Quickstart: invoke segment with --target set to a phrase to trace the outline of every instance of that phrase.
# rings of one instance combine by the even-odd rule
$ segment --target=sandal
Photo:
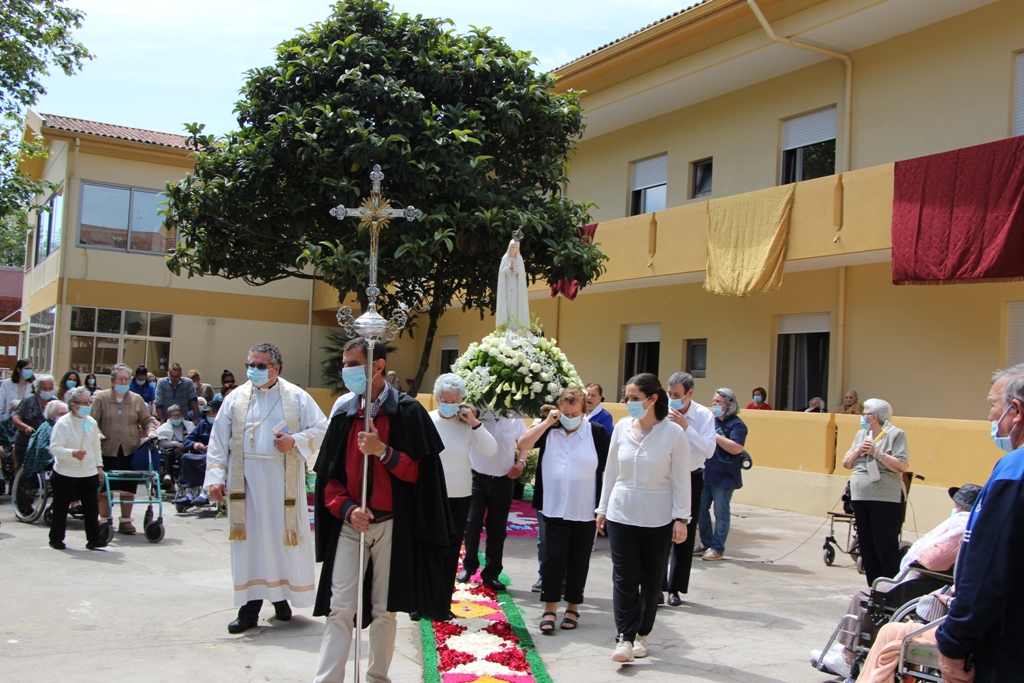
[[[559,628],[563,630],[573,630],[577,628],[580,615],[578,611],[566,609],[565,614]],[[570,619],[568,615],[573,615],[575,619]]]
[[[543,634],[552,634],[555,627],[555,623],[556,613],[552,612],[544,612],[542,615],[542,619],[539,624],[540,632]],[[553,618],[547,620],[548,615],[549,615]]]

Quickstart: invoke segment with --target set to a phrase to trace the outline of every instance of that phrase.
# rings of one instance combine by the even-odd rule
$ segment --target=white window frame
[[[174,315],[157,311],[137,311],[133,309],[118,309],[96,306],[71,306],[68,312],[70,321],[74,319],[72,308],[92,308],[95,312],[92,332],[71,329],[69,324],[69,356],[68,365],[71,366],[70,351],[72,337],[89,337],[95,339],[117,339],[117,358],[116,363],[123,363],[125,340],[144,341],[147,345],[147,355],[149,350],[148,343],[153,342],[168,343],[168,358],[170,358],[173,345],[174,321]],[[128,334],[124,331],[125,315],[132,312],[145,313],[149,316],[156,315],[170,315],[171,336],[162,336],[150,334],[147,327],[147,335]],[[97,332],[96,328],[98,313],[101,310],[120,310],[121,315],[118,333]],[[147,358],[146,363],[147,369],[158,377],[166,376],[166,369],[162,370]],[[95,370],[95,361],[96,343],[94,340],[92,362],[88,371],[77,371],[81,374],[98,374]]]
[[[779,172],[780,183],[803,181],[803,148],[830,141],[837,143],[837,123],[838,109],[836,104],[823,109],[782,120],[782,139]],[[786,156],[788,152],[795,152],[797,156],[795,177],[791,180],[786,179]]]
[[[629,201],[629,215],[640,215],[653,211],[664,210],[667,206],[667,174],[668,156],[667,152],[649,158],[633,162],[631,166],[631,177]],[[649,191],[658,188],[665,188],[665,206],[653,209],[647,209],[647,196]]]
[[[166,256],[166,252],[131,249],[133,213],[136,192],[154,193],[160,195],[164,194],[166,190],[135,186],[124,185],[88,180],[81,180],[80,186],[77,221],[77,231],[76,246],[85,249],[95,249],[123,253],[156,256]],[[128,222],[126,236],[125,249],[101,245],[87,244],[82,242],[82,221],[86,186],[103,187],[129,191]],[[177,241],[177,234],[175,234],[175,244]]]

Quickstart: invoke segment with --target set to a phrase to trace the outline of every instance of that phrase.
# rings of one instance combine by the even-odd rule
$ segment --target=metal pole
[[[360,532],[359,543],[359,559],[357,585],[357,605],[355,629],[355,643],[354,682],[360,681],[361,654],[361,636],[364,606],[363,602],[365,570],[364,566],[365,556],[365,532]],[[372,372],[374,339],[367,338],[366,361],[366,372],[367,378],[364,396],[364,432],[371,432],[372,424],[371,411],[373,370]],[[364,452],[363,459],[361,490],[361,509],[364,513],[368,510],[367,499],[369,456]]]

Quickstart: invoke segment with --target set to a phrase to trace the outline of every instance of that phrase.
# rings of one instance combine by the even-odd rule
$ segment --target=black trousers
[[[463,562],[464,569],[472,576],[479,566],[479,551],[481,530],[486,528],[487,536],[485,555],[485,566],[480,576],[486,581],[499,578],[503,568],[503,548],[507,533],[507,522],[511,504],[515,481],[507,476],[494,476],[482,474],[475,471],[472,474],[472,492],[465,535],[466,555]],[[483,518],[486,512],[486,524]]]
[[[665,584],[665,590],[673,592],[686,594],[688,590],[693,558],[692,553],[696,543],[698,522],[700,511],[700,504],[703,486],[703,468],[691,472],[691,520],[687,527],[687,539],[682,543],[672,545],[668,572]]]
[[[49,534],[50,542],[56,544],[64,541],[69,507],[71,502],[78,500],[81,504],[87,542],[91,544],[99,544],[98,500],[97,493],[99,485],[99,479],[97,474],[81,478],[67,477],[53,471],[50,477],[52,496],[52,518]]]
[[[458,563],[462,542],[465,532],[471,500],[471,496],[456,498],[449,498],[450,509],[454,524],[449,540],[449,547],[444,557],[444,580],[451,583],[449,594],[454,591],[456,574],[458,570]]]
[[[239,608],[238,615],[240,618],[247,617],[254,621],[258,621],[263,602],[262,598],[257,600],[251,600]],[[275,607],[279,605],[288,605],[287,600],[272,603]]]
[[[852,501],[862,561],[869,587],[879,577],[896,577],[900,564],[899,537],[902,525],[903,511],[901,503],[874,501]]]
[[[672,522],[660,527],[640,527],[618,523],[608,520],[606,525],[613,564],[613,603],[616,628],[625,641],[634,641],[637,635],[648,636],[653,628],[672,537]],[[550,526],[548,541],[550,545]]]
[[[596,521],[585,522],[565,520],[560,518],[545,517],[547,553],[544,561],[541,565],[542,588],[541,597],[542,602],[558,602],[562,597],[564,584],[564,596],[567,603],[580,604],[584,599],[584,592],[595,535]]]

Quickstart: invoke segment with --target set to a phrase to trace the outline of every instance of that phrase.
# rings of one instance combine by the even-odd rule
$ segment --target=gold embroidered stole
[[[234,402],[232,414],[232,435],[229,462],[228,510],[230,523],[229,540],[246,540],[246,499],[244,473],[244,442],[246,419],[252,398],[253,387],[250,381],[235,390],[239,395]],[[289,547],[298,545],[296,498],[295,494],[299,467],[302,461],[298,452],[294,449],[284,454],[285,480],[284,502],[285,526],[284,544]],[[282,405],[285,421],[294,439],[299,432],[298,388],[279,377]]]

